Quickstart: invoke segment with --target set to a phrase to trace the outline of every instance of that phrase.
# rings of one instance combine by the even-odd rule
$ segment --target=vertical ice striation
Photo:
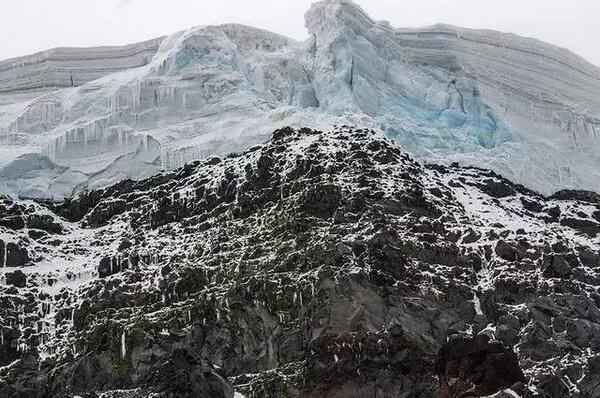
[[[157,40],[121,48],[69,49],[25,57],[22,62],[0,62],[0,140],[11,145],[9,150],[0,147],[0,189],[16,194],[60,199],[82,189],[100,187],[125,178],[143,178],[164,169],[173,169],[197,158],[239,151],[265,140],[273,129],[287,125],[325,128],[336,123],[378,128],[421,158],[486,166],[546,194],[561,188],[600,189],[600,70],[569,51],[531,39],[503,33],[441,25],[415,29],[398,29],[386,22],[374,21],[358,6],[349,0],[327,0],[314,3],[305,16],[309,39],[301,43],[270,32],[236,24],[197,27]],[[45,155],[57,167],[6,175],[1,169],[27,152]],[[78,65],[72,88],[69,76],[45,81],[36,71],[35,60],[51,59],[53,67],[63,63]],[[49,91],[35,88],[44,84],[60,89]],[[20,76],[18,81],[9,80],[8,76]]]
[[[491,168],[545,193],[567,187],[598,189],[599,174],[598,169],[598,126],[600,110],[600,70],[568,51],[534,40],[497,32],[465,29],[444,25],[415,29],[393,29],[389,23],[373,21],[361,8],[347,0],[326,0],[314,4],[306,16],[306,24],[311,34],[317,97],[327,112],[358,112],[371,116],[375,125],[418,155],[430,159],[462,162]]]
[[[121,358],[124,359],[125,359],[127,354],[126,337],[126,331],[125,328],[122,332],[121,337]]]

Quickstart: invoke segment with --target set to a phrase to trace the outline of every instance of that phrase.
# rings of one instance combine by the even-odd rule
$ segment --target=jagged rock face
[[[549,199],[483,169],[418,163],[390,140],[371,130],[344,128],[325,133],[309,129],[278,129],[268,143],[225,158],[213,158],[141,181],[127,181],[103,190],[89,192],[60,205],[18,204],[4,205],[44,216],[49,235],[29,242],[33,266],[3,268],[4,281],[0,288],[0,395],[10,397],[115,397],[168,396],[233,397],[234,391],[247,397],[459,397],[493,395],[500,397],[598,397],[600,342],[600,235],[578,225],[592,222],[600,207],[593,193],[563,192]],[[12,224],[1,232],[18,241],[28,231]]]
[[[512,35],[440,25],[419,29],[394,29],[387,23],[374,21],[352,2],[344,0],[317,1],[305,15],[310,38],[303,44],[270,32],[238,25],[199,27],[158,40],[121,49],[58,50],[16,62],[0,64],[0,127],[0,167],[8,165],[11,172],[0,177],[0,189],[20,196],[60,200],[82,190],[101,188],[126,178],[146,178],[162,170],[171,170],[193,160],[243,150],[266,139],[274,129],[286,126],[325,128],[337,123],[377,128],[423,159],[487,167],[546,195],[567,188],[600,190],[599,158],[600,114],[600,70],[572,53],[541,42]],[[54,68],[48,76],[37,74],[39,60],[47,59]],[[76,86],[41,94],[30,90],[38,86]],[[12,161],[36,163],[28,172],[10,166]],[[67,68],[77,72],[73,84],[65,72]],[[33,153],[46,160],[19,156]]]
[[[503,346],[501,342],[489,343],[490,337],[484,334],[480,334],[474,338],[455,336],[445,345],[441,349],[438,357],[437,370],[440,381],[440,397],[445,398],[471,396],[475,397],[493,394],[509,386],[514,390],[521,391],[526,380],[518,362],[517,355]]]

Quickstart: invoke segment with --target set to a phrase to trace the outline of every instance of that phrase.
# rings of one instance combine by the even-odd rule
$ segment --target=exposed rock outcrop
[[[546,198],[485,170],[458,166],[422,165],[389,140],[370,130],[341,127],[329,132],[287,128],[276,131],[271,141],[242,153],[199,161],[142,181],[126,181],[101,191],[91,191],[57,206],[4,201],[0,218],[24,214],[24,224],[34,220],[38,230],[7,222],[0,227],[0,233],[29,250],[31,266],[15,269],[12,263],[1,269],[0,300],[0,396],[12,397],[172,397],[231,397],[235,391],[247,397],[400,397],[534,396],[592,398],[598,395],[596,372],[600,337],[599,254],[600,236],[563,220],[591,218],[599,206],[578,198]],[[503,196],[488,190],[490,181],[507,187]],[[44,232],[36,239],[28,238],[31,231]],[[551,219],[546,209],[561,208]]]

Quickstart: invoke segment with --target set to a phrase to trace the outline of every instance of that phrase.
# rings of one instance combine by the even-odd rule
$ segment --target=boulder
[[[341,198],[341,191],[338,186],[331,184],[314,184],[307,188],[303,191],[300,200],[300,205],[302,210],[311,215],[321,218],[328,218],[332,216],[334,212],[340,204]]]
[[[560,376],[556,375],[545,375],[540,378],[540,382],[538,384],[538,388],[544,398],[563,398],[571,396],[571,392],[566,382]]]
[[[152,389],[157,393],[180,398],[234,398],[234,393],[233,388],[227,380],[216,372],[215,368],[207,362],[200,359],[197,354],[185,349],[176,349],[167,361],[157,365],[157,369],[149,376],[145,383],[154,386]]]
[[[498,181],[491,179],[486,179],[478,186],[481,190],[492,197],[497,198],[502,198],[511,196],[516,194],[514,187],[507,182],[503,180]]]
[[[10,216],[5,216],[0,218],[0,226],[5,227],[9,229],[16,230],[20,230],[24,228],[25,227],[25,223],[23,217],[20,215],[8,215]]]
[[[47,232],[51,234],[59,234],[63,232],[63,228],[61,224],[56,222],[53,216],[48,215],[32,214],[27,217],[27,224],[28,228],[42,230]]]
[[[9,242],[7,243],[1,240],[0,241],[0,265],[4,265],[7,267],[19,267],[31,265],[31,261],[28,250],[25,248],[21,247],[19,243]]]
[[[568,260],[566,256],[562,255],[549,255],[544,258],[544,265],[543,276],[547,278],[561,278],[565,279],[570,277],[572,274],[572,267]]]
[[[10,286],[14,286],[20,288],[26,287],[27,277],[22,271],[18,270],[17,271],[11,272],[6,273],[5,278],[6,276],[6,284]]]
[[[89,213],[85,217],[85,223],[91,227],[99,227],[104,225],[113,217],[117,215],[122,214],[127,209],[127,203],[124,199],[120,199],[116,199],[104,201],[100,203]]]
[[[520,259],[519,250],[514,245],[510,244],[503,240],[499,240],[496,245],[495,252],[498,256],[504,260],[509,261],[516,261]]]
[[[578,231],[591,237],[594,237],[600,234],[600,223],[591,220],[576,218],[563,218],[561,221],[561,225],[567,226],[572,228]]]
[[[474,338],[455,335],[439,350],[436,368],[440,383],[440,398],[447,398],[490,395],[511,387],[517,383],[527,381],[520,367],[517,355],[510,349],[499,342],[493,341],[486,335],[479,335]]]

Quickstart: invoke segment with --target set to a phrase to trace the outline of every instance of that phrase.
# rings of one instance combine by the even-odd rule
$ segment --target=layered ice
[[[600,190],[600,70],[569,51],[534,40],[497,32],[466,29],[443,25],[417,29],[396,29],[386,22],[374,21],[355,4],[344,0],[328,0],[315,3],[305,16],[310,39],[300,42],[266,31],[239,25],[203,26],[126,48],[64,49],[57,52],[68,55],[61,77],[36,73],[39,54],[19,62],[0,62],[0,167],[14,168],[10,162],[23,162],[23,154],[33,153],[46,158],[52,172],[10,174],[10,181],[0,177],[0,188],[21,196],[41,196],[59,200],[80,190],[103,186],[125,178],[142,178],[163,169],[172,169],[194,159],[233,152],[264,141],[273,129],[286,125],[325,128],[333,124],[347,124],[380,129],[421,158],[483,166],[544,193],[566,188]],[[33,177],[36,190],[24,190]],[[80,70],[72,81],[68,69]]]
[[[112,46],[89,48],[57,48],[37,53],[32,55],[0,61],[0,104],[13,102],[15,94],[22,99],[28,97],[32,98],[41,93],[52,91],[59,88],[78,86],[112,73],[148,64],[156,52],[163,38],[159,38],[144,42],[123,46]]]

